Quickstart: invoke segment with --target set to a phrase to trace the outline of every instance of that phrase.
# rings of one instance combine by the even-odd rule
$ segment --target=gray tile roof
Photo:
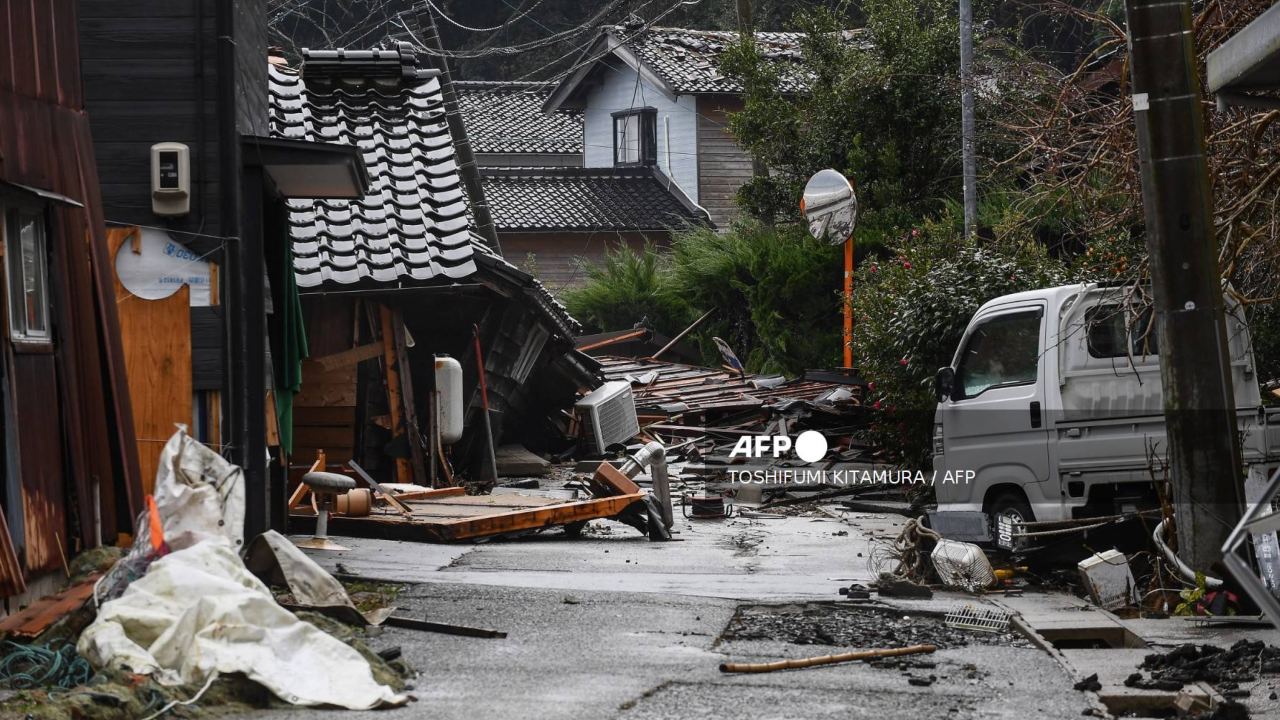
[[[544,114],[541,109],[552,88],[542,82],[501,82],[461,81],[454,83],[461,112],[473,150],[480,153],[583,153],[583,118],[581,113],[565,110]]]
[[[328,71],[304,78],[297,73],[273,65],[270,69],[270,129],[273,136],[322,142],[355,144],[362,152],[370,177],[369,194],[358,200],[288,200],[296,272],[299,286],[378,284],[465,278],[476,271],[474,255],[488,250],[472,231],[465,191],[458,173],[452,140],[446,122],[440,82],[433,72],[410,69],[405,79],[353,72],[345,75],[332,71],[344,63],[358,71],[363,64],[402,57],[395,49],[355,52],[333,51],[306,53],[306,62]]]
[[[709,31],[662,27],[654,27],[638,32],[623,26],[611,26],[607,31],[631,50],[678,94],[717,93],[739,93],[743,91],[741,84],[724,76],[719,66],[719,60],[724,51],[740,40],[737,31]],[[802,66],[803,56],[800,44],[803,34],[794,32],[758,32],[754,34],[758,51],[779,70],[783,91],[800,92],[807,88],[811,74]],[[847,40],[857,37],[856,31],[847,31]]]
[[[372,289],[451,282],[480,274],[521,291],[564,336],[573,337],[580,327],[540,283],[493,252],[473,229],[467,197],[459,173],[452,137],[447,126],[441,83],[435,72],[418,68],[415,55],[403,45],[399,49],[359,51],[304,51],[304,73],[272,65],[269,74],[270,128],[272,136],[322,142],[354,144],[361,150],[370,178],[368,195],[358,200],[287,200],[296,278],[300,287],[343,286]]]
[[[583,231],[608,230],[627,231],[671,229],[691,223],[707,222],[705,216],[679,194],[678,189],[670,189],[650,168],[504,168],[484,170],[483,182],[486,194],[498,231],[543,231],[562,230]]]

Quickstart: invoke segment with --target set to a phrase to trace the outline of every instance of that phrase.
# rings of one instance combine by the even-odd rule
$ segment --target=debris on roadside
[[[1129,605],[1136,605],[1139,601],[1136,584],[1128,560],[1124,554],[1114,549],[1100,553],[1096,553],[1076,564],[1082,581],[1093,603],[1107,610],[1112,610]]]
[[[1183,644],[1166,653],[1147,655],[1139,668],[1147,673],[1135,672],[1125,680],[1125,686],[1149,689],[1176,690],[1187,684],[1200,681],[1210,683],[1227,697],[1248,695],[1248,691],[1240,688],[1240,684],[1254,682],[1264,675],[1280,675],[1280,648],[1258,640],[1251,641],[1242,639],[1226,649],[1206,644]]]
[[[970,592],[978,592],[994,584],[996,580],[993,570],[984,552],[977,545],[942,538],[937,540],[930,556],[934,570],[943,586],[960,588]]]
[[[879,595],[886,597],[924,599],[933,598],[933,591],[926,585],[914,582],[908,579],[894,576],[886,573],[882,573],[876,585],[876,589]]]
[[[993,645],[1029,647],[1030,643],[1020,635],[1008,630],[995,632],[949,627],[942,617],[919,614],[908,615],[885,607],[839,603],[810,603],[801,605],[752,605],[740,607],[723,634],[723,640],[769,640],[786,642],[797,645],[824,645],[857,648],[894,647],[910,645],[935,645],[941,649],[962,647],[970,645]]]
[[[908,655],[934,653],[937,648],[933,645],[915,645],[906,647],[865,650],[798,659],[791,659],[762,663],[721,663],[718,669],[723,673],[761,673],[789,669],[797,669],[862,660],[867,660]],[[912,678],[909,682],[914,685],[916,678]],[[925,684],[933,684],[931,680]]]
[[[1079,691],[1089,691],[1096,692],[1102,689],[1102,686],[1098,679],[1098,674],[1094,673],[1073,684],[1073,689]]]
[[[372,665],[356,650],[278,605],[267,586],[253,576],[239,556],[244,508],[243,476],[240,469],[178,430],[162,451],[149,521],[139,521],[138,547],[158,556],[148,563],[144,575],[125,584],[118,597],[100,605],[97,617],[80,636],[76,651],[96,667],[117,669],[154,677],[161,685],[195,687],[199,698],[222,675],[239,672],[293,705],[327,704],[354,709],[403,704],[408,698],[374,677]]]
[[[480,638],[504,639],[508,636],[506,632],[492,629],[437,622],[395,615],[391,615],[384,620],[387,625],[426,632]]]
[[[1008,631],[1010,626],[1010,613],[993,607],[977,607],[967,604],[946,614],[944,622],[949,627],[967,630],[995,633],[1003,633]]]

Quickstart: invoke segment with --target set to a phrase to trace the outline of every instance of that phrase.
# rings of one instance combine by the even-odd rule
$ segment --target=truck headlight
[[[944,445],[943,424],[935,424],[933,434],[933,451],[934,455],[941,455],[944,451]]]

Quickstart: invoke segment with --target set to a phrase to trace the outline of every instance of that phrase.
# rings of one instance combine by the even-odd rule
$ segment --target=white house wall
[[[678,96],[674,101],[660,90],[642,79],[637,84],[637,73],[618,61],[613,69],[602,67],[598,70],[600,82],[588,91],[584,116],[585,167],[611,167],[613,163],[613,113],[632,108],[651,107],[656,109],[657,160],[660,170],[675,182],[691,200],[698,202],[697,123],[695,99],[691,96]]]

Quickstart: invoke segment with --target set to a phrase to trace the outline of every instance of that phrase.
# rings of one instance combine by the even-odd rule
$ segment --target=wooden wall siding
[[[727,227],[739,214],[735,199],[737,190],[752,177],[753,167],[751,156],[739,146],[728,130],[728,113],[740,110],[743,102],[734,96],[700,96],[698,100],[698,201],[709,213],[714,224],[721,228]]]
[[[69,0],[0,0],[0,46],[6,49],[0,55],[0,90],[60,107],[77,108],[82,102],[75,33],[77,4]]]
[[[157,225],[163,221],[150,211],[150,145],[165,141],[182,142],[190,147],[192,188],[191,211],[187,216],[162,220],[174,230],[211,235],[219,234],[219,186],[218,169],[215,4],[222,0],[80,0],[79,31],[84,81],[85,103],[92,127],[106,218],[122,223]],[[218,246],[211,238],[183,236],[184,243],[197,253],[208,253]],[[265,76],[261,85],[265,103]],[[260,63],[265,75],[265,56]]]
[[[134,512],[141,507],[136,451],[118,331],[90,131],[82,106],[77,39],[77,3],[72,0],[0,0],[0,41],[7,51],[0,53],[0,180],[44,188],[78,200],[83,208],[59,207],[50,211],[51,289],[56,333],[53,354],[15,354],[9,366],[13,407],[17,417],[13,446],[21,448],[22,507],[7,507],[10,527],[32,573],[59,566],[57,538],[70,552],[93,541],[92,517],[99,509],[105,537],[111,538],[116,527],[131,529]],[[94,480],[100,483],[102,506],[91,506]],[[83,521],[72,527],[66,521],[73,511]]]
[[[584,285],[588,279],[586,271],[580,267],[580,263],[598,264],[604,261],[607,250],[622,243],[637,251],[644,250],[647,241],[666,248],[671,243],[670,232],[634,233],[609,232],[525,233],[509,232],[500,233],[499,237],[506,259],[519,267],[532,272],[553,294]]]
[[[678,185],[694,202],[698,202],[698,186],[696,100],[691,96],[680,96],[673,100],[643,80],[637,83],[637,74],[618,61],[615,69],[604,67],[597,69],[598,84],[589,91],[584,110],[584,166],[589,167],[613,167],[613,112],[642,107],[654,107],[657,111],[657,159],[659,168]]]
[[[55,358],[52,353],[12,353],[10,359],[12,399],[20,446],[18,450],[23,504],[22,512],[24,536],[20,542],[27,571],[33,573],[57,569],[62,565],[58,546],[67,540],[67,500],[64,483],[62,415]],[[85,482],[79,489],[88,489]]]
[[[304,317],[307,333],[309,353],[312,358],[317,358],[335,354],[354,347],[355,312],[358,302],[348,295],[309,295],[304,300]]]
[[[331,464],[345,463],[353,459],[356,436],[356,408],[357,366],[354,365],[329,372],[313,361],[304,361],[302,375],[302,391],[294,397],[293,418],[293,449],[291,467],[309,465],[319,450],[325,450],[327,462]],[[296,485],[305,469],[300,467],[289,472],[289,491]]]
[[[223,372],[223,349],[225,342],[223,330],[223,318],[224,312],[222,306],[190,307],[191,349],[191,377],[193,390],[202,391],[218,391],[222,390]]]
[[[117,279],[115,285],[121,336],[137,438],[142,489],[147,495],[153,491],[160,451],[164,443],[174,432],[176,423],[190,424],[193,418],[192,397],[192,347],[190,289],[186,285],[165,299],[149,300],[131,295]],[[129,252],[133,231],[126,229],[108,230],[108,242],[113,259],[116,252]]]

